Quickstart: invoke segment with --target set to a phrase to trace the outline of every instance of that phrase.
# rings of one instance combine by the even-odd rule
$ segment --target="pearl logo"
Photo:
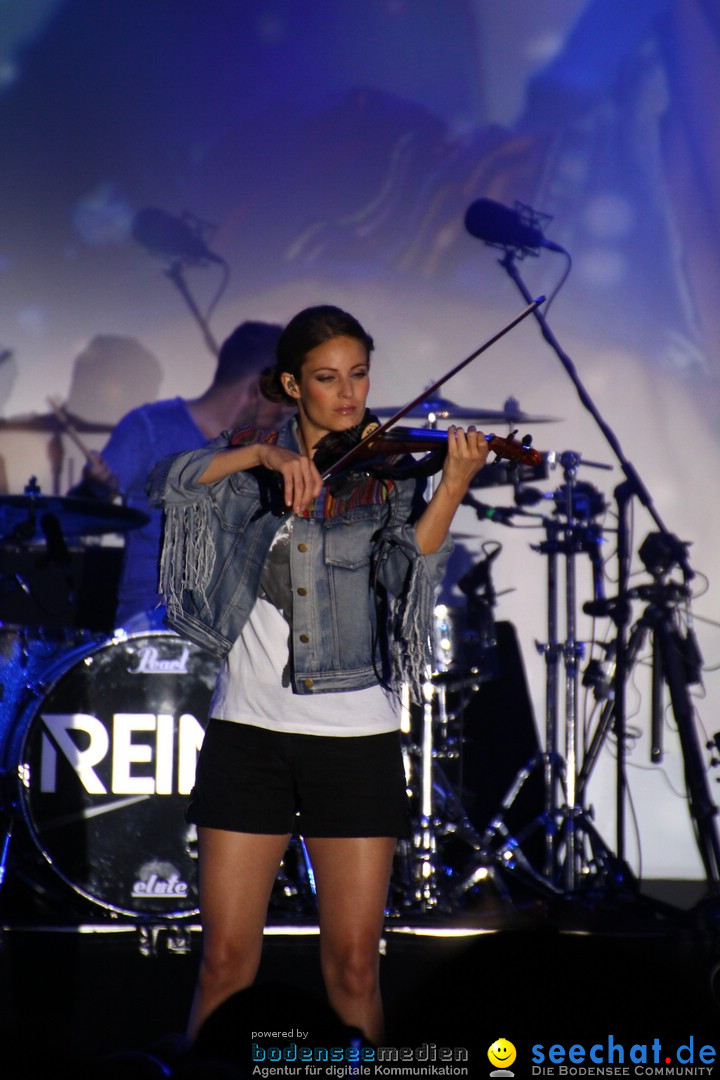
[[[133,674],[187,674],[190,655],[190,648],[188,644],[184,646],[180,655],[174,658],[162,658],[159,648],[149,643],[138,650],[138,661],[136,667],[128,667],[128,673]]]

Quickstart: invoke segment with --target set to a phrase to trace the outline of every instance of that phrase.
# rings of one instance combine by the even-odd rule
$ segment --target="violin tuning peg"
[[[523,448],[527,450],[532,446],[532,434],[526,434],[521,440]]]

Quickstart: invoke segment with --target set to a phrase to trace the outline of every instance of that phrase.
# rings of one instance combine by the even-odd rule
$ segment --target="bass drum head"
[[[218,665],[217,658],[168,631],[116,638],[92,650],[76,651],[43,679],[43,695],[22,717],[13,751],[19,782],[19,803],[33,841],[54,872],[79,895],[111,913],[140,917],[149,915],[175,918],[197,914],[196,827],[185,823],[184,810],[192,784]]]

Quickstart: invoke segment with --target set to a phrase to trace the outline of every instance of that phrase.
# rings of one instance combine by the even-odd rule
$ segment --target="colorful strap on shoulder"
[[[234,431],[231,437],[230,442],[232,446],[237,446],[248,445],[255,442],[277,443],[279,432],[268,429],[257,429],[254,425],[246,424]]]

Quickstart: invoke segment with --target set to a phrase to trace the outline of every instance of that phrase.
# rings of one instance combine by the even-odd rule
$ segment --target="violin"
[[[326,483],[337,489],[344,478],[352,482],[363,473],[394,479],[429,476],[441,468],[447,454],[448,436],[444,430],[398,426],[385,430],[368,414],[364,423],[353,430],[326,436],[317,446],[314,460]],[[527,434],[521,441],[516,439],[514,431],[507,438],[488,433],[484,436],[497,460],[506,459],[517,464],[536,466],[542,463],[542,455],[531,446],[532,438]],[[426,454],[421,460],[408,459],[408,455]]]

